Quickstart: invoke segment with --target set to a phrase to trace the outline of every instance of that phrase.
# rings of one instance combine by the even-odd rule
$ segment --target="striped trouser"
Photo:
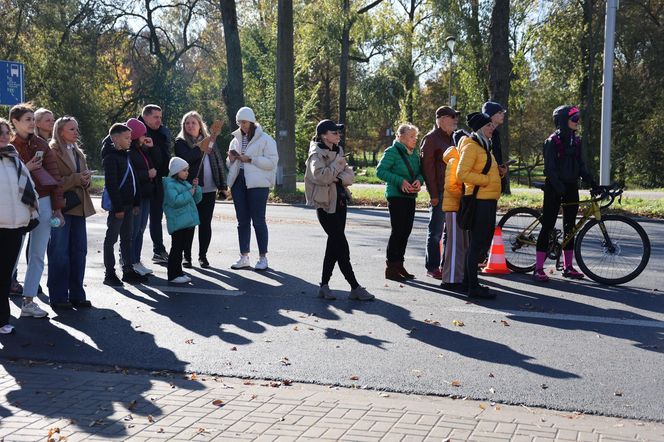
[[[445,256],[442,273],[442,282],[447,283],[461,283],[463,279],[466,253],[469,245],[469,232],[459,228],[457,224],[457,212],[445,212],[445,232],[446,238],[444,256]]]

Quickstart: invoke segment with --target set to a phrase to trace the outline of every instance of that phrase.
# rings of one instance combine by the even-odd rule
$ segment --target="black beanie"
[[[483,127],[491,122],[491,118],[487,114],[480,112],[475,112],[467,115],[467,123],[470,128],[475,132],[476,132]]]

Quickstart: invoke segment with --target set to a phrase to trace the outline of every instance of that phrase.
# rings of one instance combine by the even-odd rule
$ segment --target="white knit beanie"
[[[179,157],[174,157],[170,159],[169,164],[169,176],[171,177],[175,175],[181,171],[189,167],[188,163],[183,159]]]
[[[254,123],[256,123],[256,119],[254,111],[251,108],[247,107],[243,107],[238,110],[238,111],[236,115],[236,122],[243,121],[241,120],[248,121]]]

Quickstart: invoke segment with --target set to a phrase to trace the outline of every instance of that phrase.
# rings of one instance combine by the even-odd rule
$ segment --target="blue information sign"
[[[9,61],[0,61],[0,105],[13,105],[24,102],[24,65],[21,63]]]

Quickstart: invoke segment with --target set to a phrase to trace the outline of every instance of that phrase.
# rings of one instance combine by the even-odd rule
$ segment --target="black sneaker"
[[[201,268],[209,268],[210,266],[209,262],[205,256],[201,257],[199,257],[199,264]]]
[[[450,283],[442,282],[440,285],[441,288],[448,291],[460,293],[465,293],[467,290],[467,285],[466,285],[462,283]]]
[[[496,299],[496,294],[490,291],[488,286],[476,285],[478,286],[472,286],[468,287],[468,292],[467,290],[468,297],[472,298],[487,299]]]
[[[111,273],[106,274],[104,279],[103,284],[113,287],[121,287],[123,286],[123,282],[119,279],[115,272]]]
[[[189,258],[185,257],[183,260],[182,267],[187,268],[192,268],[192,261],[190,257]]]
[[[138,273],[132,268],[123,269],[123,274],[122,281],[129,283],[147,283],[149,280],[147,276],[143,276]]]
[[[69,302],[50,302],[50,304],[51,308],[55,310],[60,309],[72,309],[73,305]]]
[[[152,262],[160,264],[167,264],[168,262],[168,252],[164,251],[159,253],[154,253],[152,258]]]
[[[71,300],[70,302],[74,307],[79,308],[90,308],[92,307],[92,303],[88,300]]]

